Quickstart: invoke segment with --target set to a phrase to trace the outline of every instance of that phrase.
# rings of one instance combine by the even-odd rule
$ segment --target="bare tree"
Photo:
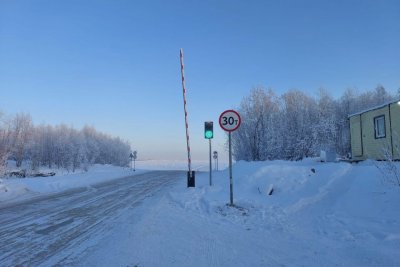
[[[375,166],[379,169],[383,176],[382,177],[384,183],[399,186],[400,188],[400,166],[396,156],[400,155],[400,146],[399,137],[396,133],[393,137],[394,142],[393,145],[393,151],[391,146],[388,141],[382,148],[382,152],[384,161],[379,162],[375,162]]]
[[[11,152],[12,145],[11,140],[11,134],[12,134],[10,122],[4,119],[2,114],[0,114],[0,174],[1,176],[5,174],[7,164],[7,160]]]
[[[13,146],[12,144],[13,152],[13,157],[15,158],[17,167],[21,167],[23,159],[24,159],[26,150],[30,143],[33,132],[33,128],[31,116],[27,114],[21,114],[17,114],[14,118],[11,123],[12,127],[12,132]]]

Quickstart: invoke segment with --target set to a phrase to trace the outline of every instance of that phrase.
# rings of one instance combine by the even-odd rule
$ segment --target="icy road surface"
[[[0,262],[2,266],[18,266],[57,265],[64,265],[76,252],[76,247],[82,247],[82,243],[89,244],[94,242],[114,227],[117,220],[127,209],[131,210],[138,206],[145,199],[173,184],[185,174],[181,171],[152,171],[147,173],[126,177],[84,188],[76,189],[57,194],[45,196],[11,206],[0,208]]]

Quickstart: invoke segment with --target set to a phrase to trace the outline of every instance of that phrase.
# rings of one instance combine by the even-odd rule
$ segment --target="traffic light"
[[[205,139],[212,139],[213,137],[213,122],[211,121],[207,121],[209,122],[205,122],[205,129],[204,133]]]

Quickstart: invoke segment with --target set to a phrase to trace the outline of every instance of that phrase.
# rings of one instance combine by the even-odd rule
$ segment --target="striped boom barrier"
[[[183,50],[181,47],[180,52],[181,74],[182,78],[183,97],[184,103],[185,122],[186,134],[187,147],[188,159],[188,167],[189,171],[188,173],[188,177],[192,178],[191,158],[190,149],[189,135],[188,122],[188,115],[186,107],[187,102],[186,99],[186,92],[184,74],[184,67],[183,54]]]

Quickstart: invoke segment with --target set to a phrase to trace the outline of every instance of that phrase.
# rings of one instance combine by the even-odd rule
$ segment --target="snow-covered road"
[[[113,228],[118,219],[125,211],[135,209],[142,201],[176,182],[178,177],[182,178],[186,173],[180,171],[153,171],[110,181],[84,188],[75,189],[56,194],[44,196],[7,207],[0,208],[0,262],[4,266],[64,265],[77,254],[84,251],[77,251],[77,247],[86,248],[82,243],[89,244],[95,244],[96,240]]]

